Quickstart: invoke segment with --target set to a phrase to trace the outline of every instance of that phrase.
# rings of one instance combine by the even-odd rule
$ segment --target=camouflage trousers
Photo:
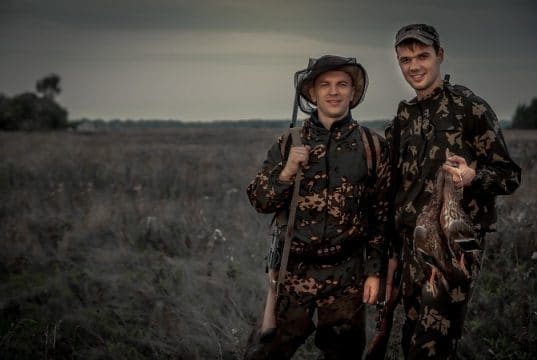
[[[277,330],[275,336],[269,342],[262,342],[259,335],[263,316],[261,311],[258,321],[249,338],[244,359],[289,359],[311,334],[315,333],[315,344],[323,353],[325,359],[355,359],[360,358],[365,346],[365,313],[362,301],[363,293],[363,249],[358,249],[354,252],[347,254],[337,261],[327,263],[322,257],[318,260],[296,256],[290,256],[286,276],[278,299],[276,313]]]
[[[296,297],[283,293],[279,299],[277,309],[277,331],[275,337],[267,342],[261,342],[259,335],[263,313],[259,316],[258,321],[250,335],[246,348],[244,359],[252,360],[265,359],[290,359],[297,350],[314,331],[315,333],[315,344],[324,354],[324,359],[360,359],[365,346],[365,315],[361,292],[341,296],[330,304],[318,307],[314,301],[307,304],[298,303]],[[317,324],[312,320],[315,309],[317,313]]]
[[[402,347],[406,359],[455,359],[457,343],[461,337],[468,304],[480,270],[482,255],[482,251],[463,254],[468,273],[460,277],[464,281],[453,281],[449,284],[438,277],[432,282],[430,278],[430,270],[421,268],[411,250],[413,238],[411,231],[401,231],[404,240],[402,286],[403,302],[405,313],[405,322],[403,326]],[[484,235],[477,240],[484,246]]]

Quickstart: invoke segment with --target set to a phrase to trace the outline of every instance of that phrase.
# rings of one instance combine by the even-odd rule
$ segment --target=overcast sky
[[[36,79],[53,72],[60,74],[62,91],[59,101],[69,110],[70,118],[148,118],[192,120],[267,118],[289,118],[292,108],[293,88],[292,75],[307,64],[308,58],[331,54],[354,57],[366,68],[370,81],[364,102],[352,111],[356,119],[392,118],[400,99],[412,97],[412,92],[403,80],[394,57],[393,42],[395,32],[403,25],[420,21],[436,26],[447,55],[441,70],[451,74],[452,82],[468,86],[491,104],[501,119],[510,119],[517,105],[537,97],[537,2],[533,0],[490,1],[480,0],[418,0],[396,1],[364,0],[201,0],[193,1],[145,0],[0,0],[0,92],[10,96],[25,91],[34,91]]]

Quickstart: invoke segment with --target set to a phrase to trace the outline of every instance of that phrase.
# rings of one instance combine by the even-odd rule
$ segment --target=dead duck
[[[437,279],[443,284],[445,288],[449,288],[449,283],[463,281],[469,278],[469,273],[465,266],[464,255],[461,243],[474,238],[473,229],[469,220],[460,204],[463,189],[455,186],[452,179],[452,175],[440,168],[437,173],[434,190],[429,202],[418,216],[414,233],[414,250],[418,263],[428,275],[427,281],[433,294],[437,293]]]
[[[440,216],[439,221],[450,250],[450,254],[456,268],[463,272],[465,276],[470,276],[466,268],[464,258],[464,244],[474,241],[475,237],[475,233],[469,218],[462,208],[461,203],[463,195],[463,187],[455,187],[452,176],[448,173],[442,170],[444,180],[442,208],[440,212]]]

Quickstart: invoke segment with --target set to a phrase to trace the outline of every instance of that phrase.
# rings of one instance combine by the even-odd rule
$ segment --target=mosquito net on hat
[[[351,76],[355,89],[355,93],[350,105],[350,109],[356,107],[363,99],[368,83],[367,73],[361,64],[357,63],[356,59],[330,55],[326,55],[316,59],[310,57],[308,67],[295,73],[294,80],[295,87],[299,95],[298,105],[303,112],[309,114],[313,113],[317,109],[310,96],[310,90],[314,85],[315,79],[320,75],[328,71],[339,70],[347,72]]]

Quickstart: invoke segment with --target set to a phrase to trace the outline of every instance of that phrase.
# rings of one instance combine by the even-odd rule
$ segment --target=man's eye
[[[409,59],[407,58],[400,58],[399,61],[399,63],[404,64],[405,64],[409,62]]]

